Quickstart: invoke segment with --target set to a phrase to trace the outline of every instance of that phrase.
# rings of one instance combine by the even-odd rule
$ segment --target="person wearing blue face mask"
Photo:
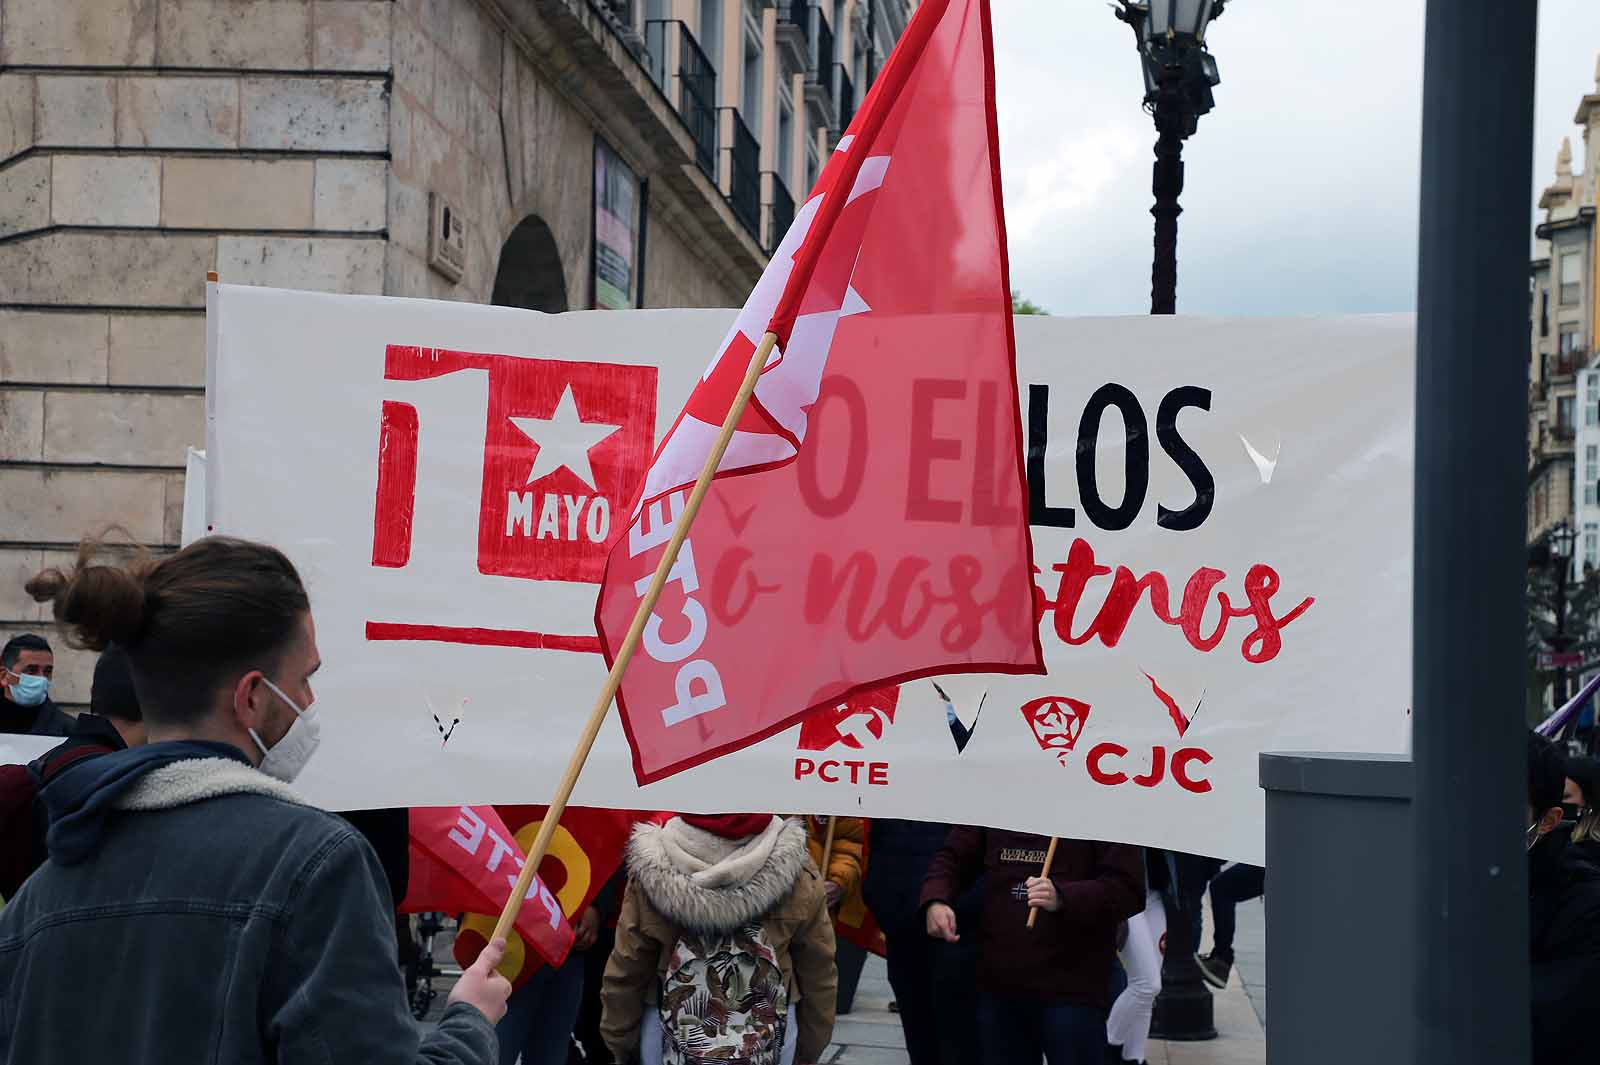
[[[49,643],[36,634],[21,634],[8,641],[0,652],[0,733],[67,737],[73,730],[73,718],[58,708],[48,697],[54,668],[53,653]]]

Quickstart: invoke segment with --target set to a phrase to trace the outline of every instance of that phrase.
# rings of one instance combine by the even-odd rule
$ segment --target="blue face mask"
[[[49,679],[41,675],[25,675],[19,676],[9,690],[11,700],[21,706],[37,706],[43,703],[47,696],[50,683]]]

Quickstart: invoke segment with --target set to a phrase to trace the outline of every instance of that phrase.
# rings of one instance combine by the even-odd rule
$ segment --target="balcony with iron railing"
[[[790,67],[795,70],[805,70],[810,68],[810,23],[812,4],[811,0],[779,0],[777,7],[776,29],[778,47],[787,53]]]
[[[844,64],[835,64],[835,92],[837,103],[836,130],[840,136],[847,130],[854,116],[856,104],[853,83]]]
[[[830,129],[837,119],[832,86],[835,52],[834,33],[821,6],[813,3],[809,7],[809,36],[810,44],[805,84],[805,97],[815,125]]]
[[[1552,424],[1540,424],[1534,435],[1530,466],[1537,469],[1552,461],[1570,460],[1574,454],[1575,428],[1570,424],[1558,422]]]
[[[651,20],[645,24],[647,66],[654,80],[675,106],[695,145],[695,159],[701,169],[714,183],[717,179],[717,146],[716,73],[709,59],[686,24],[680,20]]]
[[[642,9],[659,7],[632,0],[517,0],[496,5],[524,60],[547,77],[560,79],[562,96],[594,120],[595,128],[636,165],[644,167],[653,202],[657,194],[680,208],[686,239],[705,247],[707,258],[731,276],[753,284],[768,260],[765,249],[737,216],[715,177],[718,161],[716,82],[707,63],[695,70],[699,47],[675,20],[669,25],[664,15],[649,26]],[[524,159],[536,127],[517,121],[503,130],[513,159]],[[526,175],[510,174],[514,187]]]
[[[764,245],[770,255],[774,253],[793,223],[795,212],[794,201],[780,175],[769,171],[764,174],[766,189],[766,237]]]
[[[1572,378],[1581,366],[1581,361],[1577,353],[1569,351],[1547,354],[1545,358],[1544,379],[1549,384]]]
[[[755,240],[761,241],[761,181],[759,144],[735,107],[721,108],[724,121],[723,154],[726,160],[721,186],[735,215]]]

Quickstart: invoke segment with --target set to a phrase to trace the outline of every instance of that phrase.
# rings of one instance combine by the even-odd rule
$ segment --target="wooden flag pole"
[[[820,871],[826,881],[833,849],[837,822],[837,816],[829,816],[827,825],[824,845],[822,851],[822,859]]]
[[[1050,874],[1059,841],[1057,837],[1051,836],[1040,876],[1047,879]],[[1031,907],[1026,924],[1027,928],[1033,929],[1040,909]]]
[[[646,622],[651,615],[738,424],[745,411],[778,336],[767,331],[753,354],[744,378],[674,530],[607,677],[515,885],[495,927],[491,940],[508,937],[538,868],[546,854],[560,820],[643,633]]]

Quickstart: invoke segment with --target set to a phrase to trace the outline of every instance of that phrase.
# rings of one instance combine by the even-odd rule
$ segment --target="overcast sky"
[[[1207,37],[1222,71],[1216,107],[1185,146],[1186,179],[1179,239],[1179,311],[1208,314],[1293,314],[1408,310],[1414,308],[1424,3],[1420,0],[1232,0]],[[1147,313],[1152,231],[1150,183],[1154,126],[1139,107],[1142,85],[1131,33],[1102,0],[999,0],[994,6],[998,103],[1013,285],[1057,315]],[[1551,178],[1559,139],[1579,133],[1571,118],[1582,95],[1592,91],[1600,40],[1600,0],[1541,0],[1533,200]]]

